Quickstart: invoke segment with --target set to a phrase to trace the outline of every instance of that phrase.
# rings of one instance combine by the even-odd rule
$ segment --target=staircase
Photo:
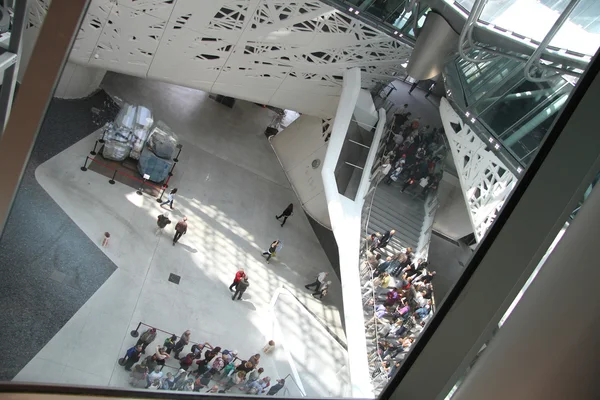
[[[391,229],[395,229],[396,233],[385,248],[381,250],[382,257],[390,256],[399,252],[408,247],[412,247],[416,252],[424,219],[424,201],[419,197],[414,197],[409,186],[403,194],[401,191],[402,184],[393,182],[391,185],[387,185],[381,182],[377,187],[374,193],[367,230],[368,233],[380,232],[382,234]],[[368,222],[364,220],[369,214],[368,212],[363,212],[363,227]],[[369,197],[364,205],[367,207],[372,203]]]

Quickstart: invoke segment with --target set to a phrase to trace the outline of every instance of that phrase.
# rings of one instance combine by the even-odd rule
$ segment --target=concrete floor
[[[341,320],[341,290],[338,282],[322,302],[315,299],[302,287],[320,271],[333,271],[306,217],[298,212],[281,228],[273,216],[296,199],[263,133],[273,113],[254,104],[239,101],[230,109],[209,99],[206,93],[172,85],[108,73],[102,87],[111,94],[148,107],[177,133],[184,146],[171,185],[180,189],[170,219],[188,216],[189,231],[175,247],[171,245],[172,224],[162,236],[154,236],[157,214],[165,212],[153,198],[136,195],[133,189],[121,184],[109,185],[105,177],[91,171],[83,172],[78,169],[99,133],[91,134],[41,165],[35,171],[38,182],[98,248],[105,230],[111,233],[110,246],[100,249],[119,267],[110,277],[14,379],[20,381],[36,381],[105,386],[126,386],[127,373],[115,362],[136,341],[127,333],[142,322],[179,335],[186,329],[192,329],[192,340],[238,349],[241,356],[253,354],[275,335],[280,345],[275,354],[260,363],[273,379],[291,373],[308,396],[344,396],[348,391],[345,353],[335,339],[321,327],[322,322],[338,337],[344,338]],[[227,288],[239,266],[248,272],[251,284],[242,302],[233,302]],[[275,237],[283,240],[284,247],[275,261],[267,266],[260,254]],[[282,285],[291,290],[284,300],[273,301],[273,296]],[[182,276],[179,286],[167,281],[170,272]],[[272,318],[277,321],[279,335],[273,330]],[[85,268],[93,270],[97,267],[92,261]],[[316,344],[320,352],[311,351]],[[299,395],[290,389],[289,395]]]

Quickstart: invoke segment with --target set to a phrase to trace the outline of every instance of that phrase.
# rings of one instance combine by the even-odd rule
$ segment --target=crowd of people
[[[368,235],[365,246],[369,247],[361,272],[363,287],[363,303],[365,315],[365,326],[368,342],[370,366],[373,379],[383,384],[395,373],[413,343],[432,314],[434,303],[432,282],[436,274],[424,259],[416,259],[411,248],[407,248],[383,260],[378,248],[373,248],[371,238],[376,235]]]
[[[207,343],[193,343],[190,339],[191,331],[187,330],[179,337],[172,335],[168,336],[161,345],[152,345],[157,338],[158,333],[156,328],[150,327],[140,335],[135,345],[127,350],[123,358],[119,359],[119,364],[130,372],[130,383],[133,387],[146,389],[214,393],[226,393],[235,388],[243,394],[266,395],[273,396],[285,387],[285,377],[272,382],[270,377],[264,374],[264,369],[260,366],[261,354],[257,353],[245,359],[240,358],[237,351],[224,349],[218,346],[214,347]],[[267,355],[274,350],[275,344],[271,339],[262,350]],[[152,354],[142,357],[148,348],[152,349]],[[164,372],[165,366],[173,370]],[[187,345],[191,347],[186,351]]]
[[[409,190],[415,194],[426,197],[429,192],[436,190],[442,178],[442,161],[446,153],[445,144],[443,138],[443,131],[423,124],[420,117],[413,118],[412,114],[408,109],[408,104],[406,104],[395,112],[388,132],[381,147],[379,160],[374,167],[372,181],[376,184],[382,183],[390,185],[394,182],[402,183],[401,191]]]
[[[433,281],[436,274],[426,260],[416,257],[414,250],[408,246],[397,252],[385,250],[397,230],[392,229],[384,233],[374,232],[366,236],[362,253],[361,272],[365,327],[368,342],[370,369],[375,387],[382,387],[395,372],[434,311]],[[374,167],[372,180],[375,185],[397,182],[401,192],[408,191],[415,196],[425,196],[436,190],[442,177],[442,161],[446,153],[443,132],[422,123],[419,117],[414,119],[406,104],[394,113],[388,134],[383,140],[377,163]]]

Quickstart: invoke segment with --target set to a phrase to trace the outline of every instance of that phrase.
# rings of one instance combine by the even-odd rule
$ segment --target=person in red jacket
[[[229,290],[233,292],[235,287],[236,289],[238,285],[238,284],[246,275],[243,268],[240,268],[236,273],[232,284],[229,286]]]
[[[187,223],[187,217],[185,216],[184,215],[183,219],[178,222],[175,227],[175,233],[173,241],[173,246],[174,246],[176,242],[180,239],[182,235],[187,233],[188,224]]]

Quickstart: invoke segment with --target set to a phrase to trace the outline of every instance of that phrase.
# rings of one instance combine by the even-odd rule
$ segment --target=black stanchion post
[[[98,140],[95,141],[97,142],[95,142],[93,150],[89,153],[92,155],[96,155],[97,153],[96,154],[96,149],[98,142]]]
[[[115,170],[112,177],[109,181],[109,184],[115,184],[115,179],[117,172],[116,168]]]
[[[105,144],[105,139],[104,139],[106,132],[106,126],[103,130],[103,132],[101,137],[99,141],[99,142],[103,144],[104,142]]]
[[[87,171],[87,163],[89,158],[87,155],[86,158],[84,162],[84,164],[80,169],[83,171]]]
[[[175,167],[177,164],[177,163],[176,161],[173,165],[171,170],[168,174],[169,176],[173,176],[173,171]]]
[[[178,158],[181,152],[182,148],[182,144],[177,144],[178,152],[177,156],[175,157],[173,161],[178,162],[179,162],[179,159]]]
[[[162,199],[164,192],[165,194],[166,186],[166,185],[163,185],[162,192],[160,193],[160,197],[155,200],[159,203],[163,202],[162,201]]]
[[[130,334],[133,337],[138,337],[139,335],[139,329],[141,325],[141,321],[136,328],[136,329],[131,331]]]

